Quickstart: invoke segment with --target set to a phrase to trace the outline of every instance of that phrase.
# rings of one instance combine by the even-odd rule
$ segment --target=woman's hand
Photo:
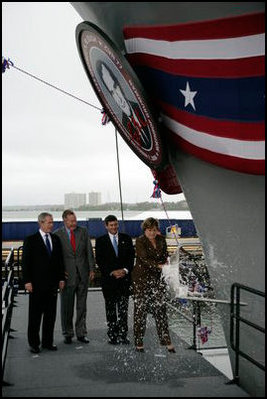
[[[32,283],[27,283],[25,284],[25,288],[28,292],[32,293],[33,291]]]

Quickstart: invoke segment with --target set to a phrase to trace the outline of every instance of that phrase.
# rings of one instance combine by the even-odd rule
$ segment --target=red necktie
[[[74,253],[76,249],[75,238],[74,231],[72,230],[70,230],[70,239],[71,245],[73,249]]]

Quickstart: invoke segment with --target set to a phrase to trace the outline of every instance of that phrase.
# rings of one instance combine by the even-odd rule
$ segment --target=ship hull
[[[260,291],[265,291],[264,259],[265,235],[265,181],[264,176],[257,176],[235,172],[212,165],[176,149],[169,145],[168,151],[171,163],[175,170],[187,201],[201,242],[217,299],[229,300],[232,283],[240,283]],[[102,2],[77,2],[71,3],[84,20],[92,22],[105,32],[122,52],[126,52],[122,33],[124,25],[143,24],[170,24],[214,19],[264,10],[264,2],[205,2],[200,3],[190,2],[172,2],[168,3],[156,2],[130,2],[124,3]],[[253,396],[264,396],[264,372],[244,358],[240,358],[239,379],[240,385]],[[246,326],[242,326],[240,349],[263,364],[264,344],[264,337]],[[264,326],[264,303],[261,299],[244,293],[241,300],[248,303],[244,311],[245,317],[251,321]],[[224,329],[229,348],[231,363],[234,370],[235,354],[230,345],[230,306],[222,305],[221,310]]]

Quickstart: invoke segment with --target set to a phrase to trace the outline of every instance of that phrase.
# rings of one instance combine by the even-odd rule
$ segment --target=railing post
[[[240,328],[240,319],[239,321],[240,315],[240,288],[238,287],[236,287],[236,326],[235,337],[236,347],[235,366],[235,374],[234,378],[236,383],[239,384],[239,348],[240,344],[239,340]]]
[[[193,309],[193,344],[188,348],[191,349],[197,350],[197,326],[200,325],[201,325],[201,316],[200,305],[198,301],[196,304],[196,301],[192,301]]]
[[[197,349],[196,338],[196,324],[197,326],[196,319],[195,307],[195,303],[194,300],[192,304],[193,306],[193,345],[189,348],[192,349],[196,350]]]
[[[260,363],[244,352],[240,350],[240,321],[259,331],[265,334],[265,328],[262,327],[240,316],[240,290],[242,289],[250,292],[261,297],[265,297],[265,293],[261,291],[255,289],[238,283],[234,283],[231,287],[231,303],[230,326],[230,341],[231,347],[235,352],[235,362],[234,379],[229,383],[235,383],[239,385],[240,376],[239,375],[239,357],[241,356],[246,359],[259,368],[265,372],[265,366]],[[236,298],[235,295],[235,288],[236,290]],[[234,333],[234,326],[235,328],[235,335]],[[236,340],[234,342],[234,335]]]

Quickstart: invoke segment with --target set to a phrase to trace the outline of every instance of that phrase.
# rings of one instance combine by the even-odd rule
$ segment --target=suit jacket
[[[108,233],[96,239],[96,262],[100,269],[101,273],[101,277],[103,294],[128,294],[130,283],[131,272],[133,268],[135,253],[131,237],[129,235],[122,233],[118,233],[118,255],[117,257]],[[129,269],[125,277],[117,279],[113,276],[109,275],[112,271],[124,268]]]
[[[148,285],[158,285],[161,280],[161,268],[160,270],[157,265],[166,263],[168,255],[167,249],[167,245],[165,237],[158,235],[156,237],[156,248],[152,245],[148,238],[144,234],[136,239],[136,263],[132,273],[132,278],[134,289],[137,288],[144,289]]]
[[[76,274],[78,270],[81,279],[84,283],[88,284],[89,278],[89,272],[95,270],[95,261],[91,241],[86,228],[79,226],[78,225],[74,232],[75,236],[76,249],[75,254],[72,248],[68,234],[65,227],[58,229],[54,232],[59,238],[61,242],[63,252],[63,256],[65,269],[68,274],[66,281],[66,286],[74,286],[76,282]]]
[[[33,290],[38,290],[43,291],[58,288],[59,281],[64,281],[65,279],[64,266],[60,241],[56,235],[51,234],[52,244],[52,253],[50,257],[45,244],[41,235],[38,230],[38,232],[25,238],[23,248],[22,267],[23,279],[25,284],[31,282],[33,286]]]

